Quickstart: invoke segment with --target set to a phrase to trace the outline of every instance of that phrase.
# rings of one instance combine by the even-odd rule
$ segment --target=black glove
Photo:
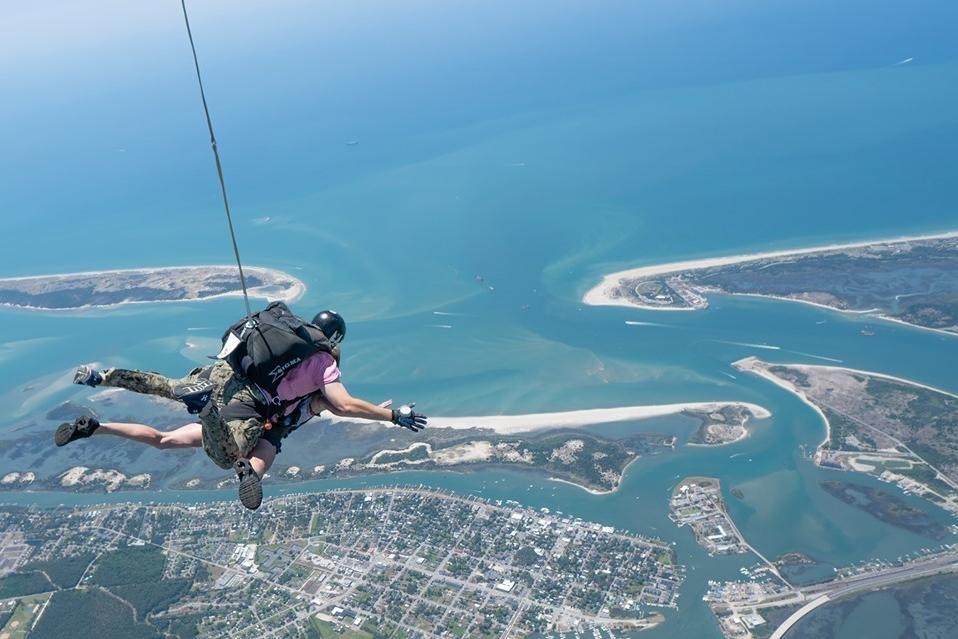
[[[411,403],[392,410],[392,423],[404,427],[416,433],[426,427],[427,423],[427,417],[412,410],[416,403]]]

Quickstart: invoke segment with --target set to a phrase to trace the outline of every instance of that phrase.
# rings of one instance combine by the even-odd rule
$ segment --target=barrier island
[[[207,265],[100,271],[0,279],[0,305],[12,307],[42,310],[71,310],[134,303],[197,301],[243,294],[236,266]],[[249,296],[272,300],[295,301],[305,292],[305,285],[298,279],[282,271],[248,265],[244,270]]]

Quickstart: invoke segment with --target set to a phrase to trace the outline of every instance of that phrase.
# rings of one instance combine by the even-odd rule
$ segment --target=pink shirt
[[[333,356],[325,352],[320,352],[311,356],[287,373],[277,388],[277,394],[280,399],[286,401],[292,401],[309,395],[318,390],[322,390],[325,385],[340,381],[340,371]]]

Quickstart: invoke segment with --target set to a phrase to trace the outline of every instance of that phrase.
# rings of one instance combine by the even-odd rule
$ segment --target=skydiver
[[[161,449],[203,447],[208,456],[222,469],[234,468],[239,480],[239,499],[246,508],[256,510],[262,502],[261,479],[270,468],[281,449],[281,440],[325,409],[338,416],[391,422],[416,432],[427,426],[427,417],[413,410],[414,403],[391,410],[389,402],[379,405],[351,396],[342,382],[339,367],[339,345],[345,336],[346,326],[342,316],[332,311],[322,311],[312,321],[333,344],[332,352],[319,352],[307,358],[286,374],[277,390],[284,410],[278,418],[233,371],[229,364],[221,360],[209,366],[195,368],[184,378],[174,380],[158,373],[114,368],[99,371],[88,365],[79,366],[75,374],[74,383],[93,387],[108,386],[185,402],[190,413],[198,414],[199,422],[190,423],[170,431],[160,431],[143,423],[100,422],[94,417],[80,417],[57,428],[54,437],[57,447],[97,433],[123,437]]]

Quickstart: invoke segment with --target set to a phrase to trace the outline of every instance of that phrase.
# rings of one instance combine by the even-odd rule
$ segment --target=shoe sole
[[[95,369],[89,366],[84,365],[77,368],[73,380],[73,384],[84,385],[94,388],[100,385],[103,381],[102,375]]]
[[[176,399],[186,404],[189,414],[199,414],[202,410],[211,399],[214,385],[210,380],[200,380],[200,381],[176,386],[173,390],[173,394]]]
[[[260,479],[253,470],[248,461],[246,459],[235,462],[234,467],[240,480],[239,489],[239,497],[243,506],[251,510],[255,510],[259,508],[262,502],[262,488]]]
[[[62,423],[56,430],[54,436],[55,443],[59,448],[73,440],[73,436],[77,429],[76,423]]]

